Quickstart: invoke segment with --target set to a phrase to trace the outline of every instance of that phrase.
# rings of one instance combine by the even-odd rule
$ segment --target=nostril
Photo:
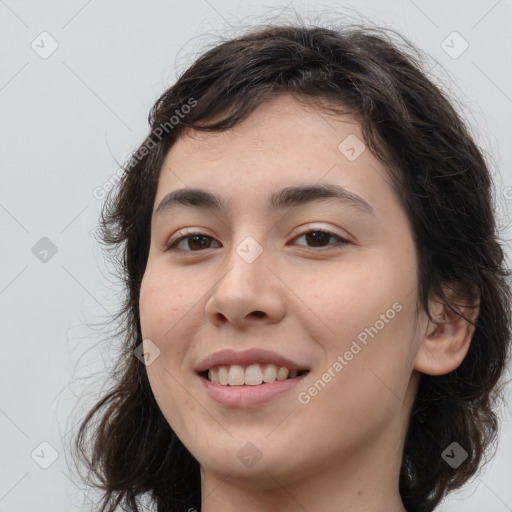
[[[257,317],[260,318],[265,316],[265,313],[261,311],[255,311],[251,313],[252,315]]]

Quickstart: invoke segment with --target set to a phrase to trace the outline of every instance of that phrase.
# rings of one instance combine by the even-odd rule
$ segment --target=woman
[[[127,293],[123,311],[126,349],[118,364],[116,385],[85,418],[75,444],[105,491],[101,511],[113,511],[118,504],[139,511],[141,496],[150,496],[158,511],[327,511],[432,511],[448,492],[463,485],[477,470],[497,434],[496,400],[510,345],[511,296],[493,212],[491,175],[464,123],[441,91],[424,74],[412,48],[389,32],[361,27],[334,30],[275,25],[220,44],[203,55],[158,99],[150,115],[151,132],[131,159],[119,185],[105,205],[102,223],[104,241],[120,251]],[[98,414],[102,423],[92,432],[93,420]],[[86,446],[91,432],[93,444],[90,455]]]

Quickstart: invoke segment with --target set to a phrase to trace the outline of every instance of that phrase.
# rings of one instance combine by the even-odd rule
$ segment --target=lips
[[[229,408],[249,408],[258,407],[288,393],[304,379],[310,371],[309,366],[271,351],[253,348],[245,351],[237,351],[229,349],[219,351],[208,356],[199,363],[195,369],[203,388],[208,396],[217,403]],[[260,366],[260,371],[265,377],[260,384],[260,375],[256,370],[256,366]],[[217,379],[209,380],[208,376],[216,373],[217,371]],[[277,367],[280,374],[281,381],[277,377]],[[273,376],[276,369],[275,380],[271,381]],[[244,382],[240,381],[243,374]],[[225,375],[219,375],[220,370]],[[258,373],[257,379],[254,373]],[[250,377],[246,383],[246,377]],[[230,375],[233,369],[234,374]],[[220,382],[219,377],[224,382]]]
[[[294,370],[301,371],[310,371],[308,365],[303,364],[271,351],[253,348],[245,351],[236,351],[229,349],[219,351],[208,356],[199,363],[195,369],[197,373],[201,374],[214,367],[223,366],[239,365],[245,367],[256,364],[265,365],[273,365],[286,368],[290,371]]]

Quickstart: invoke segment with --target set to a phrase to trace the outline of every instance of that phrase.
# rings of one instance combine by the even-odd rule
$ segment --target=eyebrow
[[[301,205],[318,200],[335,198],[346,204],[356,207],[362,212],[375,216],[374,208],[360,196],[338,185],[332,184],[305,184],[307,185],[291,186],[271,194],[268,199],[267,206],[272,209],[279,209]],[[179,206],[183,206],[220,211],[226,208],[226,204],[221,196],[205,190],[194,188],[183,188],[172,191],[164,197],[155,211],[154,215],[169,211]]]

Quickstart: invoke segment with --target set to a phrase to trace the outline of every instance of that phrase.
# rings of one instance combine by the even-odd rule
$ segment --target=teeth
[[[276,380],[277,374],[277,369],[275,365],[267,365],[263,373],[263,381],[267,383],[273,382]]]
[[[289,375],[289,371],[287,368],[281,367],[277,372],[277,380],[281,380],[279,381],[285,380],[288,376]]]
[[[218,376],[219,384],[223,385],[227,385],[228,383],[228,371],[226,367],[220,367],[218,371]]]
[[[247,367],[245,372],[245,376],[244,383],[247,385],[259,385],[263,383],[263,373],[259,364],[252,364]],[[243,368],[242,371],[243,373]]]
[[[245,382],[245,376],[243,367],[238,365],[233,365],[229,368],[228,377],[228,384],[232,386],[235,385],[243,385]]]
[[[260,385],[264,382],[271,383],[277,380],[281,381],[290,378],[295,378],[298,374],[298,370],[289,370],[284,367],[278,367],[272,364],[265,365],[262,371],[262,365],[258,364],[251,364],[244,369],[241,365],[236,365],[214,367],[208,371],[208,380],[217,384],[234,386],[247,385],[253,386]]]
[[[213,368],[209,370],[208,375],[208,380],[215,383],[219,383],[219,379],[217,370]]]

